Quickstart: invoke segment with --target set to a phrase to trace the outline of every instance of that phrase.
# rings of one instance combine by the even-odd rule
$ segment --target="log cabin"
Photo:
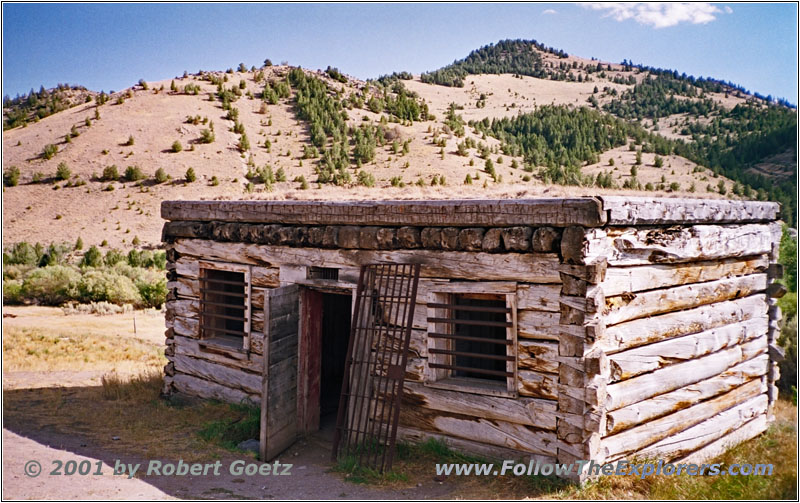
[[[396,431],[398,439],[415,442],[438,438],[454,449],[490,458],[563,463],[645,458],[695,462],[713,457],[732,445],[763,433],[773,416],[780,349],[776,343],[780,313],[774,298],[779,295],[777,254],[781,230],[776,202],[603,196],[560,199],[331,202],[299,201],[165,201],[161,208],[168,265],[165,395],[179,393],[232,402],[250,402],[261,407],[261,459],[273,458],[300,437],[324,427],[341,407],[340,397],[360,268],[368,264],[419,264],[414,311],[409,317]]]

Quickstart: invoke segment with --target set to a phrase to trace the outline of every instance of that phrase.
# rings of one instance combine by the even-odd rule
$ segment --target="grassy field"
[[[35,314],[41,328],[33,329],[25,320],[25,308],[17,308],[18,318],[4,320],[4,372],[12,374],[36,370],[36,380],[46,379],[48,369],[54,373],[77,367],[105,372],[99,383],[65,387],[55,382],[49,385],[9,388],[4,381],[4,419],[6,427],[18,431],[46,431],[62,435],[77,436],[96,447],[148,458],[181,458],[188,462],[214,460],[229,452],[241,440],[254,437],[258,427],[258,414],[256,409],[207,401],[169,402],[159,398],[162,382],[160,367],[164,365],[162,339],[145,331],[139,338],[123,332],[129,320],[121,315],[95,317],[95,324],[82,328],[54,311],[51,322],[40,312]],[[794,499],[797,491],[797,407],[782,399],[776,409],[776,420],[766,433],[727,452],[715,461],[723,463],[772,463],[775,473],[768,477],[747,476],[651,477],[644,480],[628,476],[605,477],[580,487],[549,477],[450,477],[447,482],[455,487],[448,497],[471,499],[510,499],[533,498],[558,499]],[[393,471],[382,475],[357,468],[345,462],[331,468],[353,484],[367,484],[390,489],[411,487],[422,481],[428,482],[435,476],[434,465],[440,462],[475,462],[479,460],[452,452],[441,444],[431,442],[421,445],[399,445]],[[158,328],[158,319],[147,321],[151,330]]]

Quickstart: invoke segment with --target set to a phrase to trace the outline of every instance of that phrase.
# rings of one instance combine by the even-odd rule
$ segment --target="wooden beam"
[[[774,202],[744,201],[736,201],[724,199],[698,199],[619,196],[599,196],[603,206],[603,210],[608,213],[607,225],[641,225],[664,224],[707,223],[759,222],[775,220],[778,216],[779,204]]]
[[[575,225],[598,226],[605,223],[606,215],[602,210],[598,200],[594,198],[567,199],[468,200],[400,201],[348,201],[344,202],[322,201],[163,201],[161,205],[161,217],[167,220],[211,221],[319,225],[453,226],[457,227],[530,225],[559,226]]]

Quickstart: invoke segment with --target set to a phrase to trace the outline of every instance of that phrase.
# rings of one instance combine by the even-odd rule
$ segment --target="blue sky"
[[[159,80],[181,75],[183,71],[222,70],[243,63],[260,67],[265,58],[310,68],[336,67],[348,74],[364,79],[403,69],[415,73],[439,68],[481,46],[507,38],[533,39],[576,55],[616,62],[626,59],[652,66],[675,69],[697,76],[709,76],[741,84],[749,90],[797,102],[797,6],[793,4],[534,4],[37,4],[3,4],[3,94],[11,95],[60,83],[80,84],[94,90],[120,90],[140,80]]]

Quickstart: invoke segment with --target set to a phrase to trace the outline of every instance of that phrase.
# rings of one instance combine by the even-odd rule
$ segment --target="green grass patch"
[[[260,430],[260,408],[246,404],[227,404],[231,412],[231,416],[205,423],[203,427],[198,433],[199,437],[206,441],[215,443],[227,449],[236,450],[239,443],[249,439],[258,439]]]

